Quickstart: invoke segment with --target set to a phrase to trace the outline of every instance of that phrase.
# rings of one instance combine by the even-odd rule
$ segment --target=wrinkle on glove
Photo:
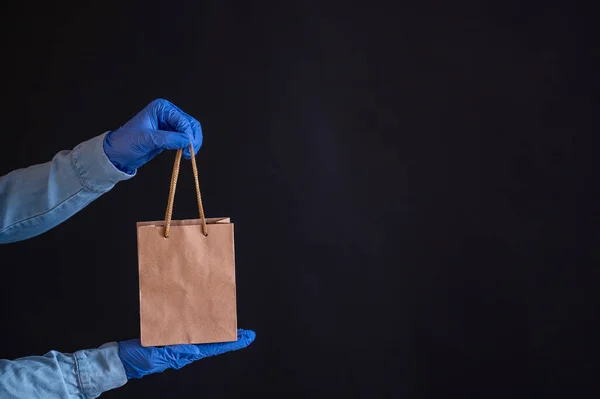
[[[222,354],[228,352],[245,348],[253,342],[256,336],[255,331],[239,329],[237,341],[221,343],[172,345],[161,347],[142,347],[139,339],[135,339],[126,341],[119,342],[119,356],[124,366],[126,373],[128,379],[137,378],[141,378],[150,374],[163,372],[167,369],[179,369],[195,361],[208,357]]]
[[[187,159],[191,158],[189,144],[192,142],[195,154],[200,149],[203,139],[202,128],[198,121],[167,100],[156,99],[123,126],[118,129],[107,134],[104,143],[104,151],[111,162],[121,171],[132,174],[140,167],[150,161],[164,150],[183,149],[183,156]]]

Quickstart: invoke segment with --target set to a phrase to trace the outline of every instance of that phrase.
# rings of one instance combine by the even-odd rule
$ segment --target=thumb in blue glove
[[[135,339],[126,341],[119,342],[119,347],[118,354],[124,366],[126,373],[128,379],[137,378],[141,378],[150,374],[163,372],[167,369],[179,369],[197,360],[216,355],[244,348],[251,344],[255,338],[255,333],[250,330],[246,330],[238,329],[238,340],[234,342],[203,344],[194,345],[190,344],[175,345],[160,347],[142,347],[139,339]]]
[[[158,99],[153,101],[127,123],[118,129],[107,134],[104,140],[104,151],[112,164],[122,171],[131,174],[164,150],[183,149],[183,158],[190,159],[189,143],[193,144],[195,154],[201,148],[203,138],[201,126],[199,122],[165,99]]]

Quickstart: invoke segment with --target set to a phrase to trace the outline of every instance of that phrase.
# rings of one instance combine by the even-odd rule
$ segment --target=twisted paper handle
[[[168,201],[165,218],[165,225],[164,234],[165,238],[168,238],[171,223],[173,208],[175,192],[179,173],[181,157],[182,157],[182,149],[179,149],[176,154],[173,170]],[[202,225],[202,231],[205,236],[208,236],[206,222],[202,202],[197,167],[195,159],[193,146],[190,142],[190,150],[193,172],[195,183],[199,213]]]

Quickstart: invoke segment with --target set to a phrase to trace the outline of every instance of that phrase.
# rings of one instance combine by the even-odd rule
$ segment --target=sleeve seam
[[[75,197],[85,189],[81,188],[67,198],[60,202],[50,209],[35,215],[25,218],[27,219],[20,220],[8,226],[1,230],[0,229],[0,234],[4,233],[13,228],[19,225],[28,221],[39,217],[44,216],[53,212],[59,207],[64,204],[68,201]]]
[[[87,190],[99,194],[103,194],[107,190],[96,189],[87,184],[84,178],[81,173],[77,163],[79,159],[78,155],[79,151],[79,146],[72,151],[71,156],[71,165],[82,187]]]
[[[85,399],[89,399],[89,398],[83,387],[83,385],[81,379],[80,369],[79,365],[79,361],[76,355],[74,354],[73,354],[75,369],[76,378],[78,386],[82,394]]]

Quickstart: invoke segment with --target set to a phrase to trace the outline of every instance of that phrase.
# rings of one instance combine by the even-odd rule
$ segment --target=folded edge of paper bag
[[[190,219],[186,220],[171,220],[171,226],[199,225],[201,225],[202,221],[201,219]],[[205,219],[207,224],[231,224],[230,218],[222,218],[209,218]],[[137,227],[151,226],[160,227],[165,225],[165,220],[159,221],[137,222]]]

